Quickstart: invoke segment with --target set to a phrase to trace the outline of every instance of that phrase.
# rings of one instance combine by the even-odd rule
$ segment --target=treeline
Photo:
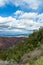
[[[39,47],[42,43],[43,45],[43,28],[38,29],[40,30],[35,31],[30,35],[29,36],[26,40],[23,41],[25,42],[15,45],[17,46],[13,46],[12,48],[5,50],[0,50],[0,59],[3,60],[8,60],[12,59],[18,62],[19,62],[22,56],[26,53],[28,53],[33,50],[37,47]]]

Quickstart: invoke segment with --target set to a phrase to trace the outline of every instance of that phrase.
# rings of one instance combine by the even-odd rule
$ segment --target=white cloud
[[[0,0],[0,7],[5,5],[5,0]]]
[[[33,9],[38,9],[42,2],[39,1],[41,0],[24,0],[28,5],[29,3],[29,7]]]
[[[15,32],[22,32],[23,33],[24,32],[24,33],[27,33],[27,31],[29,31],[29,30],[35,30],[35,29],[39,29],[39,27],[43,26],[43,13],[38,15],[37,13],[32,13],[30,12],[30,13],[26,13],[26,12],[22,14],[21,14],[22,11],[20,12],[21,15],[19,15],[18,20],[15,18],[14,17],[10,16],[9,17],[2,17],[0,16],[0,29],[1,31],[15,31]],[[17,16],[19,14],[19,11],[15,12],[15,16]],[[36,21],[36,20],[38,20]],[[22,32],[22,31],[24,31]]]
[[[24,12],[20,10],[19,10],[15,12],[14,13],[14,17],[17,18],[22,15],[23,15]]]
[[[41,5],[43,6],[42,4],[43,4],[42,0],[0,0],[0,7],[5,5],[6,4],[11,3],[16,6],[20,6],[26,8],[38,9]]]
[[[7,0],[0,0],[0,7],[1,7],[7,4],[8,3],[10,2]]]
[[[42,1],[38,0],[12,0],[14,1],[10,0],[10,2],[17,6],[23,6],[27,8],[29,8],[29,7],[33,9],[38,9],[42,3]]]
[[[37,13],[32,12],[34,13],[30,12],[30,13],[25,12],[27,13],[23,13],[22,17],[21,15],[20,18],[25,19],[35,19],[37,17]]]

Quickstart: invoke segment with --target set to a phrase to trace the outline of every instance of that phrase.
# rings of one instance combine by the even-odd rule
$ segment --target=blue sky
[[[13,36],[11,35],[17,36],[21,36],[19,35],[24,36],[22,35],[27,36],[25,35],[29,36],[27,35],[33,32],[33,30],[36,30],[43,26],[43,0],[0,0],[0,36],[7,35],[5,36],[9,35]],[[9,34],[9,32],[10,32],[10,33]]]

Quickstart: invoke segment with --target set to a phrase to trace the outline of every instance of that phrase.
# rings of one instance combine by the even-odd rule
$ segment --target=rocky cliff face
[[[17,37],[5,38],[1,37],[3,38],[0,38],[0,49],[4,50],[5,49],[12,47],[14,45],[22,43],[25,39],[26,38],[20,37],[19,38]]]

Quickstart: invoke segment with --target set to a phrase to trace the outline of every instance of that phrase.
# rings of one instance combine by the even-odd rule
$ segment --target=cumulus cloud
[[[20,18],[25,19],[31,19],[29,20],[34,19],[37,17],[37,13],[32,12],[34,13],[30,12],[30,13],[25,12],[27,13],[23,13],[21,17],[20,15]]]
[[[24,0],[28,5],[29,3],[29,7],[33,9],[38,9],[42,2],[39,1],[41,0]]]
[[[37,9],[42,5],[43,7],[42,2],[42,0],[0,0],[0,7],[5,5],[6,4],[12,3],[13,5],[22,7],[31,8],[36,10]]]
[[[14,13],[14,17],[17,18],[24,14],[24,12],[20,10],[19,10],[15,12]]]
[[[11,2],[12,3],[17,6],[23,6],[27,8],[29,8],[29,7],[33,9],[37,9],[41,6],[42,2],[42,0],[41,1],[39,0],[18,0],[20,1],[16,0],[12,0],[14,1],[10,0]]]
[[[16,32],[27,33],[27,31],[32,30],[36,30],[40,28],[42,25],[43,27],[43,12],[42,14],[38,14],[33,12],[32,14],[30,11],[30,13],[19,11],[21,12],[17,11],[16,10],[15,15],[16,17],[19,13],[20,14],[17,20],[16,18],[11,16],[7,17],[1,17],[0,15],[0,31],[12,31]],[[24,14],[21,14],[22,13]]]

